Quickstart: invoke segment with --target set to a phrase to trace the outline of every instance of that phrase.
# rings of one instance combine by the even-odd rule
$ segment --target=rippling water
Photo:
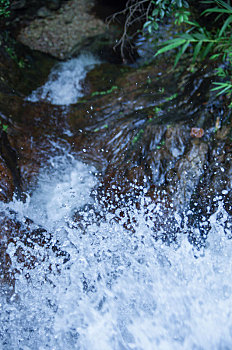
[[[37,187],[25,203],[15,200],[8,204],[1,203],[1,207],[10,217],[12,211],[17,212],[17,218],[23,225],[27,216],[51,233],[47,238],[70,256],[65,263],[51,248],[34,243],[34,248],[30,248],[19,239],[9,244],[8,251],[12,261],[12,270],[16,269],[14,292],[1,293],[0,334],[0,350],[42,350],[49,349],[114,350],[218,349],[232,349],[232,241],[226,237],[224,227],[227,215],[220,200],[217,212],[209,218],[212,228],[208,234],[207,247],[197,252],[188,241],[184,228],[178,227],[179,217],[176,212],[176,225],[177,239],[175,243],[167,245],[160,240],[154,240],[154,222],[157,216],[164,215],[159,206],[149,202],[142,192],[139,199],[141,209],[132,204],[120,209],[126,216],[118,222],[115,218],[118,214],[119,209],[114,213],[105,210],[98,201],[95,191],[98,184],[98,174],[94,168],[75,159],[65,149],[62,156],[51,158],[50,167],[42,170]],[[39,259],[33,268],[17,261],[15,253],[20,246],[26,256],[45,256]],[[129,216],[134,230],[124,229],[124,222]],[[161,233],[168,234],[168,229],[161,229]]]

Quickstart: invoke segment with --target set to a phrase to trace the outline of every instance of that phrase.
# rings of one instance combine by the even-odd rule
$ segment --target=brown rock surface
[[[14,189],[13,177],[11,172],[8,167],[7,167],[5,162],[1,156],[0,157],[0,201],[2,201],[6,202],[11,200],[13,195]]]

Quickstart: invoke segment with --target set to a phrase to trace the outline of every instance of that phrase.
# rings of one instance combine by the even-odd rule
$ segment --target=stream
[[[169,235],[168,227],[158,228],[153,224],[158,215],[161,219],[165,214],[160,206],[148,198],[146,186],[132,186],[138,193],[136,201],[127,201],[119,208],[104,208],[104,198],[100,198],[97,190],[101,177],[99,169],[78,159],[68,145],[60,144],[58,140],[54,145],[55,152],[41,169],[37,184],[23,203],[15,198],[9,203],[0,203],[0,214],[21,223],[22,231],[27,224],[26,218],[32,220],[35,227],[42,227],[43,244],[29,236],[26,240],[19,238],[9,243],[7,250],[12,263],[11,269],[14,273],[14,283],[2,289],[0,297],[0,349],[5,350],[61,350],[65,349],[94,350],[191,350],[228,350],[232,348],[232,240],[228,239],[225,226],[228,216],[220,196],[214,197],[219,207],[209,218],[211,226],[205,247],[198,249],[191,244],[186,234],[189,223],[174,210],[175,230],[176,239],[168,244],[164,241],[155,238],[158,229],[160,235]],[[46,100],[55,105],[62,105],[64,110],[83,96],[82,82],[87,72],[101,62],[92,56],[81,55],[56,67],[50,75],[46,84],[32,93],[27,99],[32,102]],[[17,259],[18,251],[22,251],[22,259]],[[130,223],[129,231],[125,226],[129,217]]]

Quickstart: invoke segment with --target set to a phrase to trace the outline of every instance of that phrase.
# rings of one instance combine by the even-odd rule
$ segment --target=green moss
[[[105,91],[97,91],[92,93],[91,95],[92,97],[95,96],[104,95],[112,93],[113,91],[118,89],[118,87],[116,86],[112,86],[111,88]]]

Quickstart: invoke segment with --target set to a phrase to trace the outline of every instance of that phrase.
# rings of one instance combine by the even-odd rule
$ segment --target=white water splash
[[[168,246],[161,242],[153,239],[153,216],[154,208],[150,207],[149,218],[144,211],[131,206],[129,215],[135,218],[134,233],[127,230],[113,219],[116,214],[106,213],[104,218],[99,220],[92,209],[85,211],[80,223],[73,220],[73,213],[87,203],[93,205],[96,211],[102,210],[90,194],[97,182],[95,169],[67,157],[62,160],[63,168],[59,168],[60,160],[54,159],[52,171],[42,175],[37,188],[28,202],[23,205],[17,202],[11,203],[11,209],[19,209],[22,215],[33,217],[34,221],[51,230],[53,241],[59,240],[61,248],[70,254],[70,261],[62,266],[59,274],[51,271],[58,263],[58,258],[48,249],[48,259],[40,262],[34,269],[24,268],[14,258],[16,247],[12,242],[8,249],[14,267],[23,271],[17,276],[15,292],[9,300],[1,299],[2,307],[0,317],[0,348],[4,350],[18,349],[43,350],[47,349],[112,350],[133,350],[232,349],[232,241],[227,239],[224,233],[224,224],[227,215],[220,203],[218,212],[210,217],[212,227],[208,239],[208,246],[196,260],[192,246],[181,231],[178,235],[178,244]],[[36,245],[36,251],[43,252],[45,248]],[[91,215],[94,219],[83,229]],[[23,246],[22,241],[16,244]]]
[[[56,105],[68,105],[74,103],[76,103],[79,98],[83,96],[83,90],[82,83],[85,78],[88,71],[92,69],[96,65],[101,63],[99,59],[90,54],[83,54],[78,57],[59,64],[52,70],[45,85],[32,92],[28,99],[28,100],[32,102],[36,102],[41,100],[45,100],[50,102]]]
[[[62,149],[57,157],[50,159],[50,169],[42,169],[37,187],[25,203],[15,201],[7,204],[1,203],[0,208],[11,216],[13,211],[18,213],[17,218],[23,226],[26,216],[51,233],[51,246],[45,246],[34,243],[33,249],[19,238],[7,246],[12,263],[12,269],[15,273],[15,289],[12,295],[0,293],[0,350],[7,350],[155,350],[224,350],[232,348],[232,240],[227,239],[224,229],[227,215],[221,202],[217,211],[210,219],[212,228],[209,234],[207,248],[201,251],[198,258],[187,238],[180,229],[177,234],[177,243],[169,246],[154,239],[154,212],[162,216],[162,210],[153,204],[148,206],[148,215],[142,205],[139,211],[133,204],[128,208],[119,208],[126,213],[126,218],[118,222],[113,218],[121,216],[117,211],[113,214],[104,210],[94,197],[94,189],[98,182],[95,169],[76,160],[70,154],[64,154]],[[83,56],[61,64],[58,69],[52,72],[47,84],[31,95],[30,100],[46,99],[55,104],[67,104],[76,102],[77,98],[82,96],[80,80],[84,78],[87,68],[97,63],[94,59]],[[38,262],[31,268],[18,261],[16,251],[20,247],[27,256],[38,256]],[[70,260],[64,263],[51,247],[57,247],[70,255]],[[125,229],[123,223],[129,215],[132,219],[134,232]]]

